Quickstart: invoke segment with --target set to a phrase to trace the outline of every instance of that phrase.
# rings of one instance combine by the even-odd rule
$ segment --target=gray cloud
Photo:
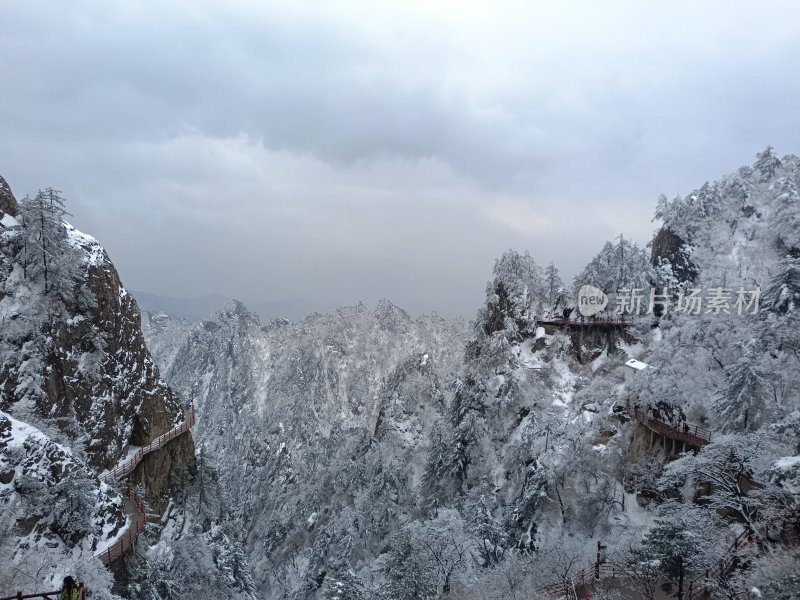
[[[800,42],[794,29],[799,10],[793,2],[774,2],[751,6],[718,2],[663,5],[505,2],[502,8],[444,2],[431,9],[423,4],[231,2],[83,2],[9,3],[0,7],[4,33],[0,40],[0,169],[20,196],[46,184],[62,188],[68,196],[76,224],[99,237],[109,249],[129,287],[176,295],[214,293],[268,299],[301,296],[325,303],[389,297],[415,311],[473,314],[495,257],[507,247],[529,249],[541,262],[556,261],[567,275],[577,272],[606,239],[621,232],[643,243],[650,237],[652,206],[658,193],[683,193],[748,161],[769,142],[783,152],[798,152],[800,79],[792,76]]]

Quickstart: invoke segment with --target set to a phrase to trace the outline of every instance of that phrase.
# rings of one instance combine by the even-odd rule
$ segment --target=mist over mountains
[[[175,317],[192,321],[197,321],[210,315],[232,300],[232,298],[216,293],[194,298],[180,298],[131,290],[142,310],[154,313],[162,312]],[[263,301],[247,302],[247,305],[265,321],[277,318],[286,318],[290,320],[299,320],[303,317],[313,312],[324,312],[334,307],[314,302],[301,298],[291,298],[286,300],[276,301]]]

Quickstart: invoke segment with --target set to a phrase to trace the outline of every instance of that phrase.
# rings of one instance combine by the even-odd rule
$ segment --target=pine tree
[[[780,244],[791,256],[800,256],[800,194],[795,183],[791,177],[782,177],[775,186],[775,213],[773,221]]]
[[[540,268],[528,253],[522,254],[508,250],[495,264],[493,278],[486,286],[486,304],[479,314],[477,322],[477,333],[481,336],[491,337],[493,333],[502,332],[508,339],[518,339],[528,331],[532,323],[532,312],[540,304],[545,292]]]
[[[699,574],[709,565],[713,549],[713,538],[709,529],[704,530],[704,535],[697,535],[691,524],[685,523],[683,518],[659,518],[654,525],[645,535],[640,546],[633,554],[639,564],[657,564],[661,575],[676,583],[683,577],[684,582]]]
[[[794,311],[800,302],[800,257],[786,257],[780,262],[778,271],[772,278],[764,293],[762,305],[766,309],[785,314]]]
[[[438,596],[436,581],[431,570],[430,566],[418,550],[411,535],[405,531],[401,531],[391,540],[391,548],[383,569],[386,580],[386,597],[392,600],[432,600]]]
[[[757,350],[757,344],[755,340],[751,340],[745,344],[741,344],[742,354],[740,358],[725,369],[727,385],[722,397],[717,400],[716,408],[723,426],[728,430],[742,431],[755,429],[760,425],[764,418],[766,410],[765,373],[760,364],[760,354]]]
[[[646,288],[655,277],[654,272],[646,253],[634,243],[620,236],[618,245],[607,241],[601,250],[575,279],[573,283],[573,292],[576,297],[582,285],[593,285],[602,290],[607,294],[611,294],[622,288]]]
[[[446,436],[438,421],[431,428],[430,438],[431,442],[420,487],[421,503],[426,510],[436,509],[445,498],[445,466],[448,444]]]
[[[779,168],[783,167],[782,163],[775,153],[772,146],[768,145],[764,151],[756,154],[756,161],[754,164],[754,169],[759,173],[761,182],[767,181],[773,177]]]
[[[33,200],[26,196],[20,204],[23,236],[22,243],[22,259],[25,277],[32,281],[42,281],[44,294],[48,294],[59,287],[58,277],[63,274],[70,251],[67,234],[63,219],[68,214],[64,206],[65,201],[58,191],[50,187],[39,191]]]
[[[558,268],[551,262],[545,269],[545,275],[546,297],[548,304],[551,308],[556,305],[563,292],[564,284],[560,276]]]
[[[472,519],[470,523],[470,529],[478,539],[478,551],[482,560],[482,566],[486,567],[498,563],[503,560],[508,542],[508,536],[503,527],[495,521],[487,504],[485,496],[481,496],[479,502],[475,505]]]

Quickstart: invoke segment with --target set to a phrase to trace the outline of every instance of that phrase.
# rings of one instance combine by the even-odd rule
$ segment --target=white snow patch
[[[627,361],[626,360],[625,365],[633,369],[638,370],[642,370],[646,369],[649,365],[641,361],[635,359],[631,359]]]
[[[800,456],[789,456],[787,457],[782,457],[775,462],[775,467],[781,470],[785,470],[794,466],[800,464]]]
[[[606,349],[604,349],[599,356],[596,357],[591,363],[591,370],[593,374],[601,367],[606,363],[608,358]]]
[[[92,266],[96,266],[102,263],[104,252],[103,248],[95,238],[78,230],[68,223],[64,223],[68,233],[68,238],[69,242],[73,247],[81,249],[88,253],[86,261],[87,265]]]

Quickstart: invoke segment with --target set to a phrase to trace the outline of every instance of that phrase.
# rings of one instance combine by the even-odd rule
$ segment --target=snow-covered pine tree
[[[562,295],[563,293],[564,284],[562,280],[558,268],[551,261],[545,269],[544,279],[546,295],[547,307],[553,309]]]
[[[771,525],[775,514],[780,513],[785,494],[769,481],[762,469],[766,465],[765,456],[772,451],[767,440],[758,433],[730,434],[719,437],[695,454],[687,454],[668,464],[658,484],[659,489],[667,494],[682,490],[684,497],[693,498],[691,507],[697,508],[712,516],[724,515],[743,524],[756,534],[766,537],[766,531]],[[674,514],[680,516],[682,511],[675,509]]]
[[[469,525],[478,542],[477,550],[481,558],[482,566],[487,567],[501,562],[505,555],[508,542],[508,535],[502,526],[496,522],[487,504],[485,496],[481,496],[480,500],[473,508],[473,516]]]
[[[800,257],[786,256],[779,264],[779,269],[771,279],[768,286],[764,292],[762,306],[766,309],[784,314],[795,310],[800,302]]]
[[[503,332],[506,339],[519,339],[530,329],[534,318],[533,312],[540,309],[545,287],[541,275],[541,269],[527,252],[523,254],[513,251],[507,251],[496,261],[492,279],[487,285],[485,306],[478,315],[478,333],[488,337],[497,332]]]
[[[775,213],[773,221],[777,228],[776,234],[782,250],[791,256],[800,257],[800,193],[798,193],[797,185],[792,177],[787,176],[779,179],[775,186],[774,195]]]
[[[448,439],[439,422],[435,422],[429,435],[430,443],[420,487],[420,502],[424,510],[436,509],[448,495],[445,484],[450,480],[446,477],[445,468],[449,443]]]
[[[764,420],[767,408],[765,382],[766,373],[760,363],[761,355],[756,340],[752,340],[739,345],[741,349],[741,357],[725,369],[727,385],[722,395],[714,405],[724,428],[729,431],[756,430]]]
[[[26,196],[20,204],[23,236],[22,242],[23,260],[26,278],[35,281],[41,278],[44,294],[50,293],[54,286],[55,276],[63,265],[63,256],[68,247],[67,232],[62,218],[68,214],[65,208],[65,201],[60,192],[51,188],[39,191],[33,199]]]
[[[438,597],[436,580],[426,560],[419,552],[412,535],[407,531],[401,531],[392,538],[390,548],[387,559],[383,567],[383,571],[386,584],[383,597],[387,600],[432,600]]]
[[[764,151],[756,154],[756,161],[753,166],[756,171],[759,175],[759,180],[763,182],[767,181],[773,177],[778,169],[779,169],[783,166],[781,161],[777,156],[772,146],[768,145]]]
[[[681,506],[662,507],[663,516],[655,520],[655,525],[645,534],[640,546],[634,551],[633,555],[639,564],[655,564],[659,575],[676,584],[683,578],[685,591],[689,580],[703,572],[717,557],[716,551],[725,546],[712,515],[696,511],[687,511]],[[698,530],[703,531],[703,535],[697,535]]]
[[[647,288],[655,278],[654,272],[647,255],[645,251],[636,244],[620,236],[618,245],[607,241],[600,251],[580,274],[573,280],[573,293],[576,297],[579,289],[584,285],[593,285],[601,289],[607,294],[611,294],[622,288]]]

